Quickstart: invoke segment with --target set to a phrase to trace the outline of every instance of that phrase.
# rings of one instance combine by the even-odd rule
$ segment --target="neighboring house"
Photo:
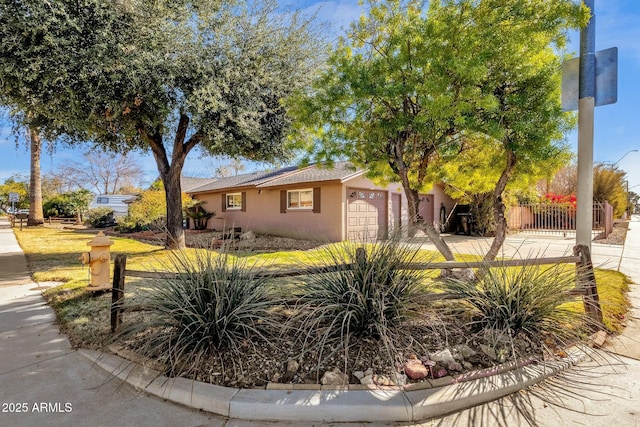
[[[207,228],[218,230],[241,227],[243,231],[249,230],[260,233],[333,242],[342,240],[365,241],[385,238],[391,230],[408,225],[407,204],[401,185],[396,183],[383,187],[366,178],[364,170],[355,168],[347,162],[337,162],[332,169],[324,168],[314,165],[302,168],[289,167],[271,171],[258,172],[211,180],[203,185],[183,191],[206,203],[202,207],[208,211],[213,211],[217,214],[208,221]],[[448,211],[453,205],[453,201],[445,195],[441,187],[436,186],[433,191],[423,196],[422,214],[431,221],[436,218],[434,206],[440,207],[440,203],[445,203]]]
[[[101,208],[104,207],[113,209],[115,217],[127,216],[128,212],[128,203],[136,199],[136,195],[126,195],[104,194],[104,195],[96,195],[89,205],[89,209]]]

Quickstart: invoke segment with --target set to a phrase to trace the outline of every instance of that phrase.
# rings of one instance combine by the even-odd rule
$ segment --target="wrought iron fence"
[[[508,217],[508,225],[511,230],[517,230],[523,232],[528,232],[550,234],[575,234],[576,230],[576,208],[573,204],[567,203],[537,203],[535,204],[522,204],[511,208]],[[594,237],[603,234],[605,238],[613,230],[613,207],[606,202],[593,202],[593,226],[592,233]]]

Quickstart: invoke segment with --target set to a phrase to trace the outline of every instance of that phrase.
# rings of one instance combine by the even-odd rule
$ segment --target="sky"
[[[596,50],[618,47],[618,99],[616,104],[597,107],[595,111],[594,140],[594,161],[613,164],[626,172],[630,190],[640,193],[640,150],[640,139],[640,108],[636,105],[640,95],[640,9],[640,0],[595,0],[596,30]],[[330,24],[335,34],[343,34],[349,23],[358,18],[361,12],[358,0],[336,0],[330,1],[308,0],[291,1],[294,7],[302,8],[310,12],[317,11],[318,18]],[[14,174],[29,176],[29,153],[24,143],[15,144],[16,138],[6,120],[0,120],[0,183]],[[88,147],[72,149],[59,147],[52,153],[42,153],[41,166],[44,173],[81,160],[83,151]],[[207,177],[214,175],[215,168],[220,165],[220,161],[202,156],[195,150],[189,154],[183,171],[183,175]],[[157,169],[151,154],[135,153],[145,173],[145,180],[140,184],[148,184],[157,177]],[[571,33],[570,51],[579,52],[579,32]],[[574,153],[577,149],[577,130],[565,136]]]

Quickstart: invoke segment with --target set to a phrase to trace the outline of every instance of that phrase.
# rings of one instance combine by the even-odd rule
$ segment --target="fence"
[[[463,262],[405,263],[401,268],[412,270],[427,270],[471,268],[504,267],[559,264],[576,264],[576,287],[570,291],[571,295],[582,296],[585,310],[594,325],[603,326],[603,319],[589,247],[584,245],[576,245],[573,256],[526,259],[503,260],[497,261]],[[165,278],[177,273],[152,272],[126,269],[126,255],[120,254],[115,257],[113,280],[111,312],[111,329],[114,333],[118,331],[122,323],[122,315],[125,310],[124,306],[125,282],[126,277],[157,278]],[[256,277],[283,278],[301,276],[348,270],[353,268],[354,264],[343,264],[345,265],[333,266],[313,267],[300,270],[286,270],[274,272],[265,271]],[[452,295],[445,293],[432,295],[432,300],[455,299]],[[358,259],[366,256],[364,249],[359,248],[356,253],[356,264]],[[129,310],[134,311],[136,307],[130,307]]]
[[[561,233],[564,235],[569,234],[575,234],[576,230],[576,208],[572,204],[562,203],[540,203],[536,204],[522,204],[511,208],[508,217],[508,227],[512,230],[517,230],[523,232],[530,232],[550,234]],[[606,202],[593,202],[593,226],[592,233],[594,236],[602,234],[605,239],[613,230],[613,207]]]

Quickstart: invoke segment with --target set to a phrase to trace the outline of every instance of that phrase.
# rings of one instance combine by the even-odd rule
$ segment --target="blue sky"
[[[631,189],[640,193],[640,152],[628,152],[632,150],[640,150],[640,110],[636,104],[640,96],[640,26],[640,0],[595,0],[596,24],[596,49],[600,50],[615,46],[619,48],[618,103],[611,105],[597,107],[595,114],[594,159],[598,162],[608,162],[613,163],[624,157],[617,166],[626,171]],[[318,11],[318,18],[330,23],[338,35],[353,20],[358,18],[360,11],[357,0],[335,0],[331,1],[303,0],[297,2],[291,1],[295,6]],[[29,154],[24,144],[16,148],[15,139],[11,132],[11,127],[0,121],[0,183],[13,174],[29,175]],[[43,154],[42,163],[43,173],[81,159],[81,149],[71,149],[59,148],[52,154]],[[183,173],[189,176],[212,176],[218,163],[213,159],[200,157],[196,150],[189,154]],[[137,153],[144,170],[147,183],[158,175],[152,155]],[[577,131],[567,135],[567,140],[575,152],[577,148]],[[571,50],[579,52],[579,35],[576,31],[572,36]]]

